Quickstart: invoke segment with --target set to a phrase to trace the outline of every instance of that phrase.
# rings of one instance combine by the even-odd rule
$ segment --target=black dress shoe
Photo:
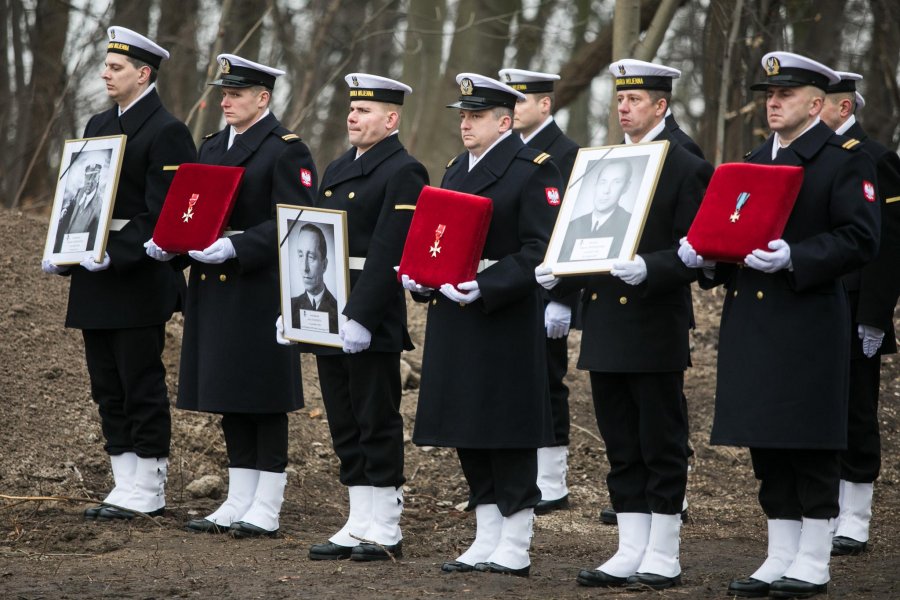
[[[557,510],[564,510],[569,508],[569,500],[568,494],[558,499],[552,500],[540,500],[534,508],[534,514],[541,515]]]
[[[97,519],[100,511],[105,505],[97,505],[99,506],[90,507],[85,509],[83,514],[84,518],[88,520],[92,520]]]
[[[441,570],[448,573],[455,572],[471,572],[475,570],[474,566],[469,564],[454,560],[455,561],[446,562],[441,566]]]
[[[356,561],[373,561],[390,560],[393,555],[393,559],[402,558],[402,540],[394,545],[382,545],[362,543],[352,548],[350,559]]]
[[[278,536],[279,530],[277,529],[272,531],[264,529],[247,522],[240,521],[232,523],[232,524],[229,530],[232,536],[236,538],[242,538],[267,537],[274,538]]]
[[[867,542],[861,542],[845,536],[835,536],[832,541],[832,545],[831,556],[855,556],[860,554],[867,549]]]
[[[311,546],[309,550],[309,559],[314,560],[338,560],[349,559],[353,550],[354,546],[344,546],[328,541],[328,542]]]
[[[102,506],[98,512],[96,519],[101,521],[110,520],[132,520],[136,515],[136,513],[123,509],[116,508],[111,506]],[[144,514],[151,517],[162,516],[165,512],[165,507]]]
[[[754,598],[759,597],[768,597],[770,585],[763,581],[750,577],[742,579],[734,580],[728,585],[728,594],[733,596]]]
[[[221,526],[210,520],[205,518],[201,519],[192,519],[185,525],[185,529],[190,531],[204,533],[221,534],[229,532],[230,528],[226,526]]]
[[[600,515],[600,521],[605,524],[616,525],[617,523],[617,515],[615,510],[610,507],[606,507],[601,510]]]
[[[629,586],[642,587],[648,587],[655,590],[661,590],[680,585],[682,583],[680,574],[673,577],[668,577],[651,573],[636,573],[627,578],[627,583]]]
[[[579,585],[590,587],[617,587],[624,586],[627,581],[627,577],[618,577],[610,575],[602,571],[595,569],[591,570],[583,569],[579,571],[576,581]]]
[[[784,577],[772,582],[770,586],[769,596],[777,598],[809,598],[818,594],[827,593],[827,583],[821,584],[816,584],[807,582],[792,578]]]
[[[482,572],[487,572],[512,575],[513,576],[524,577],[528,577],[530,572],[530,565],[524,567],[520,569],[515,569],[507,567],[491,562],[482,562],[475,565],[475,570]]]

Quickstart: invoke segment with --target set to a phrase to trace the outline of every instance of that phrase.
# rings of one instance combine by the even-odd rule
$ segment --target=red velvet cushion
[[[489,198],[429,186],[425,186],[419,196],[406,240],[398,274],[398,278],[405,274],[418,283],[428,287],[437,288],[446,283],[456,285],[462,282],[474,280],[492,216],[493,204]]]
[[[168,252],[183,254],[190,250],[203,250],[219,238],[225,229],[239,191],[244,171],[244,167],[230,167],[191,163],[186,163],[179,166],[171,184],[153,234],[153,240],[162,249]]]
[[[687,234],[688,241],[702,258],[726,262],[741,262],[754,249],[768,250],[768,243],[781,237],[802,183],[803,177],[803,167],[748,164],[744,163],[727,163],[721,165],[715,170],[701,205]],[[739,209],[738,207],[742,194],[749,194]]]

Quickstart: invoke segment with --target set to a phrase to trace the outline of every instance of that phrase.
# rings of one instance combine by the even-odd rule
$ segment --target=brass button
[[[627,304],[628,300],[628,298],[624,296],[623,296],[619,298],[619,301],[622,306],[623,305]]]
[[[756,295],[757,299],[763,299],[764,295],[765,294],[761,291],[757,291]]]
[[[219,279],[221,282],[225,282],[227,280],[227,276],[224,274],[220,274]]]
[[[466,304],[463,302],[459,302],[459,306],[461,307],[465,307]]]
[[[349,200],[350,199],[353,199],[355,197],[355,193],[354,192],[350,192],[348,195]]]
[[[736,297],[738,295],[738,291],[736,290],[734,290],[733,293],[733,297]]]
[[[592,293],[591,298],[592,302],[593,301],[597,300],[598,296],[597,293]]]
[[[330,190],[326,190],[324,193],[325,197],[331,197],[332,195],[332,191]]]
[[[206,280],[206,274],[204,273],[200,275],[201,282]]]
[[[437,299],[435,299],[437,298],[433,299],[431,303],[432,305],[436,305],[437,303]]]

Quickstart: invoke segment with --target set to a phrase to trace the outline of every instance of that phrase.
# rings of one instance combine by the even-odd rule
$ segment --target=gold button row
[[[330,197],[334,194],[332,190],[326,190],[324,193],[325,197]],[[351,192],[348,194],[348,198],[351,199],[355,198],[355,192]]]
[[[222,283],[223,282],[227,281],[227,277],[224,273],[219,275],[219,279]],[[207,278],[207,275],[203,272],[200,276],[200,280],[204,282]]]

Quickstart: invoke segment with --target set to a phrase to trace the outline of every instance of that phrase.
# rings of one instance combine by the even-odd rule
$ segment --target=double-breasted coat
[[[316,207],[347,211],[348,256],[365,259],[363,270],[350,269],[350,293],[343,311],[344,315],[366,327],[372,334],[369,352],[399,352],[413,349],[407,328],[405,293],[393,268],[399,264],[408,230],[419,194],[428,181],[428,174],[424,166],[408,154],[397,135],[390,135],[376,144],[356,159],[356,147],[352,148],[330,164],[323,175],[316,201]],[[305,347],[318,355],[341,354],[342,349],[320,346]]]
[[[849,294],[851,313],[851,359],[863,358],[862,345],[857,335],[857,325],[862,324],[878,328],[886,333],[877,355],[896,353],[897,349],[893,317],[900,290],[900,156],[869,137],[859,124],[855,123],[843,135],[861,141],[861,150],[870,156],[876,167],[878,201],[881,207],[881,230],[879,250],[875,258],[860,269],[844,276],[843,281]]]
[[[308,147],[270,113],[250,127],[227,149],[230,127],[207,137],[200,148],[199,163],[245,167],[242,183],[227,229],[240,232],[230,237],[237,256],[220,264],[207,264],[191,260],[185,316],[177,406],[183,409],[222,413],[280,413],[295,410],[303,406],[298,349],[294,346],[280,346],[275,339],[274,325],[281,311],[280,298],[277,227],[275,222],[276,204],[312,205],[317,176]]]
[[[519,136],[512,135],[496,144],[469,172],[467,152],[452,160],[442,180],[442,188],[485,196],[492,200],[493,211],[482,258],[497,261],[476,276],[482,298],[464,306],[435,291],[428,300],[428,313],[417,415],[413,439],[416,444],[469,448],[537,448],[552,443],[543,322],[543,303],[533,270],[542,261],[558,209],[558,200],[551,189],[559,190],[561,183],[559,171],[549,158],[523,144]]]
[[[873,258],[878,244],[880,221],[874,190],[875,170],[870,158],[858,149],[858,143],[833,132],[821,121],[772,158],[773,136],[747,156],[750,163],[803,166],[804,174],[802,186],[782,236],[790,246],[791,267],[771,274],[734,265],[717,265],[716,281],[725,280],[726,292],[720,327],[716,405],[711,441],[715,444],[767,448],[804,449],[840,449],[846,446],[849,354],[849,305],[840,277]]]
[[[65,326],[80,329],[119,329],[165,324],[179,307],[184,289],[184,278],[172,266],[152,259],[146,255],[143,243],[150,239],[177,166],[196,159],[196,150],[188,128],[164,108],[156,91],[152,90],[120,117],[117,105],[90,118],[84,130],[84,137],[127,134],[112,218],[129,221],[121,230],[109,232],[106,250],[110,257],[110,268],[96,272],[90,272],[82,268],[71,269],[71,282]]]
[[[654,141],[666,140],[670,143],[637,251],[647,265],[647,279],[635,287],[607,274],[564,279],[557,293],[565,293],[573,287],[583,287],[582,303],[583,331],[578,368],[590,371],[610,373],[674,372],[685,370],[690,365],[689,332],[692,326],[692,308],[690,286],[697,276],[692,269],[686,268],[677,255],[678,241],[687,231],[698,209],[713,170],[711,165],[672,141],[669,133],[663,130]]]

